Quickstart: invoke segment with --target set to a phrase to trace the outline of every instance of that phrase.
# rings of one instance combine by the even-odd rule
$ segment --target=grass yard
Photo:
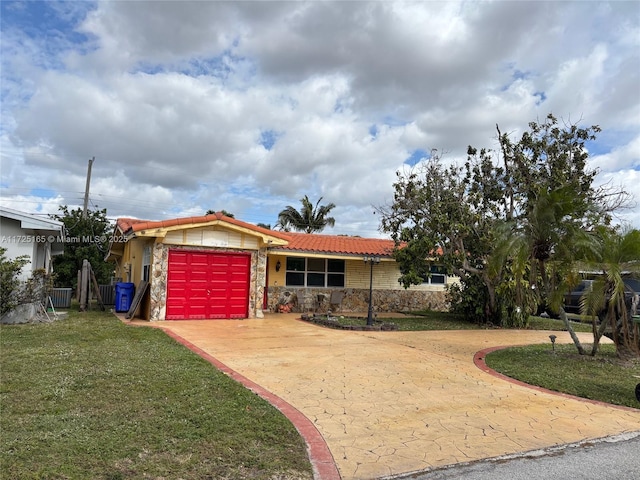
[[[111,314],[99,312],[70,312],[68,318],[50,324],[0,326],[0,393],[2,440],[0,448],[0,468],[2,479],[127,479],[131,478],[202,479],[312,479],[312,472],[304,442],[290,422],[273,407],[158,330],[125,326]]]
[[[640,404],[635,398],[635,387],[640,381],[640,360],[621,362],[616,355],[615,348],[612,344],[601,345],[596,357],[578,355],[575,346],[571,344],[555,345],[555,354],[549,344],[509,348],[493,352],[487,355],[485,360],[488,366],[503,374],[530,384],[581,397],[613,404],[636,408],[640,408]],[[589,350],[591,345],[585,345]]]

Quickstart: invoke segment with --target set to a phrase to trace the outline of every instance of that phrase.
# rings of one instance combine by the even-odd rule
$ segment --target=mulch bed
[[[302,321],[307,321],[312,323],[334,329],[358,331],[394,331],[398,330],[398,326],[394,324],[390,323],[379,322],[374,320],[374,325],[366,325],[346,324],[344,319],[339,320],[335,317],[303,314],[301,317]]]

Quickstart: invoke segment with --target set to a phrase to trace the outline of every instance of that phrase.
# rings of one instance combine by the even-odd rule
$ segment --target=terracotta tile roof
[[[158,228],[165,228],[182,225],[191,225],[211,222],[216,220],[228,223],[260,233],[283,239],[288,241],[288,234],[278,231],[270,230],[223,215],[220,211],[216,213],[202,216],[176,218],[172,219],[156,221],[143,220],[127,218],[119,218],[116,225],[125,233],[132,233],[139,232],[143,230]]]
[[[385,239],[367,238],[335,235],[313,234],[286,232],[267,229],[226,216],[219,212],[214,214],[194,217],[187,217],[156,221],[127,218],[118,218],[116,224],[121,231],[126,234],[157,228],[164,228],[181,225],[194,225],[219,220],[258,232],[288,241],[288,245],[271,247],[273,251],[321,253],[344,255],[370,255],[388,257],[392,255],[394,244],[393,240]]]
[[[123,233],[127,233],[135,223],[146,222],[146,220],[142,220],[130,218],[118,218],[116,221],[116,225]]]
[[[391,256],[394,246],[394,241],[387,239],[366,238],[334,235],[296,233],[287,233],[289,240],[289,245],[273,247],[271,250],[293,251],[350,255],[372,255],[386,257]]]

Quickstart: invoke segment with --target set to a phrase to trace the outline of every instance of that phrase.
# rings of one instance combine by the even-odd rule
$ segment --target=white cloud
[[[640,170],[620,170],[614,172],[602,173],[596,180],[596,184],[601,185],[618,190],[623,190],[630,195],[629,202],[624,208],[617,212],[615,217],[616,223],[632,225],[635,228],[639,228],[640,224]]]
[[[551,112],[562,118],[604,128],[591,165],[635,190],[629,179],[637,178],[640,146],[640,21],[632,2],[592,3],[574,2],[161,2],[40,3],[42,15],[20,16],[17,6],[27,10],[35,5],[2,2],[3,16],[1,175],[3,201],[30,201],[30,192],[51,191],[50,198],[32,193],[35,206],[55,202],[81,204],[88,158],[95,156],[91,193],[92,201],[115,215],[161,218],[202,213],[208,209],[226,209],[243,220],[275,224],[277,213],[286,205],[297,205],[303,194],[337,204],[335,232],[377,234],[378,220],[370,207],[390,200],[395,172],[415,150],[439,149],[448,161],[464,158],[467,145],[495,147],[495,126],[518,135],[530,122]],[[640,227],[639,215],[628,216]]]
[[[624,171],[626,167],[632,167],[636,170],[640,170],[640,134],[630,141],[620,147],[616,147],[610,152],[605,154],[591,156],[590,163],[591,168],[595,168],[604,173],[609,173],[619,171]]]

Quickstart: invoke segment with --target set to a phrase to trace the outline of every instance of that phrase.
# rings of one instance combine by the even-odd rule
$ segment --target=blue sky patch
[[[259,143],[267,150],[270,151],[273,147],[276,142],[281,135],[276,132],[277,131],[271,130],[265,130],[261,131]]]
[[[211,76],[223,79],[227,79],[232,72],[231,64],[233,63],[233,57],[230,58],[229,52],[225,52],[222,55],[208,58],[194,58],[189,62],[189,66],[185,73],[191,76]]]
[[[383,119],[381,123],[388,126],[393,127],[397,127],[407,125],[409,122],[396,117],[390,116],[392,115],[388,115],[383,118]]]
[[[56,196],[56,194],[53,190],[44,188],[35,188],[31,190],[29,194],[37,197],[46,198],[52,198]]]
[[[430,158],[430,154],[422,149],[416,149],[403,163],[413,167],[422,160]]]
[[[97,8],[95,2],[83,1],[59,2],[33,1],[20,2],[8,1],[1,1],[0,6],[0,26],[5,33],[13,29],[18,30],[21,35],[25,35],[39,44],[48,54],[40,57],[55,57],[62,52],[70,50],[78,50],[84,53],[93,49],[90,45],[90,36],[78,31],[77,27],[89,12]],[[49,59],[47,66],[61,67]]]
[[[517,69],[515,69],[512,75],[513,80],[528,79],[530,76],[530,72],[524,72]]]
[[[369,127],[369,134],[374,138],[376,138],[378,134],[379,130],[377,126],[377,125],[374,124]]]
[[[607,130],[603,129],[600,133],[596,134],[596,141],[586,141],[585,146],[589,152],[590,157],[591,156],[601,155],[611,153],[616,146],[628,144],[633,141],[634,136],[633,132],[620,130]],[[587,128],[587,122],[582,121],[579,125],[581,127]]]
[[[539,92],[534,92],[533,96],[538,98],[536,100],[536,105],[539,105],[544,102],[547,98],[546,94],[542,91],[537,91]]]
[[[526,80],[531,79],[532,73],[528,71],[522,71],[514,67],[511,63],[508,67],[513,69],[510,81],[506,84],[501,87],[499,91],[507,91],[513,84],[519,80]],[[536,95],[541,92],[536,92],[535,96]]]

